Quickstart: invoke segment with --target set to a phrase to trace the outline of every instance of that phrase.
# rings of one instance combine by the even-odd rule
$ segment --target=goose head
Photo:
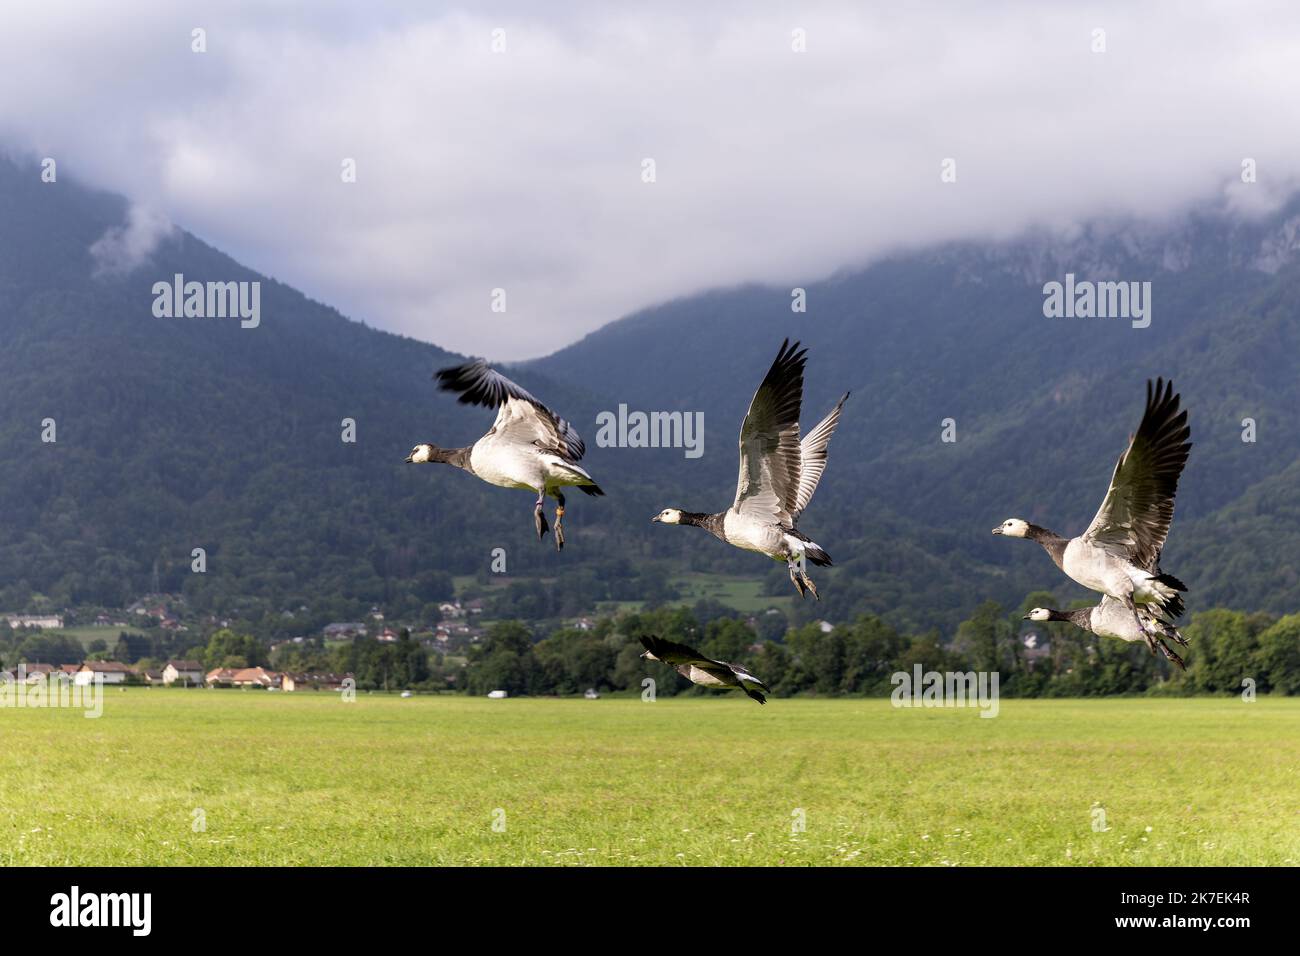
[[[652,522],[660,522],[668,524],[680,524],[683,514],[680,509],[672,508],[666,508],[652,518]]]
[[[1051,611],[1044,608],[1033,608],[1022,618],[1025,620],[1040,622],[1052,621]]]
[[[408,463],[423,463],[430,462],[433,458],[435,446],[427,443],[423,443],[415,446],[405,460]]]
[[[1025,520],[1018,518],[1009,518],[1000,525],[992,530],[992,534],[1019,538],[1023,538],[1027,536],[1029,528],[1029,524]]]

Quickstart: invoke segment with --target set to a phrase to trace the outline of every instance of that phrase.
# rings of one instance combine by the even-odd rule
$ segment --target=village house
[[[126,665],[119,662],[109,661],[84,662],[75,673],[73,682],[79,685],[88,685],[93,683],[97,677],[102,679],[103,684],[124,684],[134,672]]]
[[[40,663],[29,663],[24,666],[27,673],[27,682],[30,683],[47,680],[54,674],[62,675],[62,671],[48,664]]]
[[[236,670],[230,677],[230,684],[235,687],[253,687],[258,688],[279,687],[281,683],[280,675],[258,666]]]
[[[52,675],[62,676],[62,671],[47,664],[39,663],[23,663],[14,668],[3,671],[10,680],[17,681],[21,678],[26,684],[35,684],[46,680]]]
[[[337,622],[326,625],[323,630],[324,638],[329,639],[337,639],[351,637],[366,633],[366,624],[359,622]]]
[[[287,673],[281,674],[281,687],[283,691],[288,692],[311,690],[323,690],[338,691],[342,689],[344,680],[353,676],[349,674],[315,673]]]
[[[196,661],[176,660],[169,660],[162,671],[162,677],[163,683],[169,685],[179,682],[184,686],[195,686],[203,683],[204,677],[201,665]]]
[[[204,677],[204,682],[208,687],[230,686],[235,670],[228,668],[214,668],[208,672]]]

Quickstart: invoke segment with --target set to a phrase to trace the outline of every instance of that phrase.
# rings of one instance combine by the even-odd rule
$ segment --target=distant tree
[[[1257,666],[1264,676],[1267,689],[1290,695],[1300,694],[1300,614],[1293,614],[1281,618],[1258,635]]]

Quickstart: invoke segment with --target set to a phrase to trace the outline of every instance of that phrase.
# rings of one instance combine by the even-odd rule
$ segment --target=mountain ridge
[[[1006,265],[1046,256],[1053,269],[1070,264],[1025,238],[1018,254],[976,244],[899,256],[807,286],[809,313],[791,313],[789,289],[752,285],[683,298],[619,319],[550,356],[509,366],[509,373],[573,421],[588,442],[587,464],[610,496],[569,509],[570,545],[561,556],[535,542],[528,519],[532,497],[491,488],[449,471],[401,464],[414,443],[467,444],[488,428],[490,411],[464,408],[436,390],[430,373],[463,357],[426,343],[374,329],[242,265],[182,229],[164,236],[142,269],[97,277],[90,246],[129,219],[126,200],[69,183],[41,184],[36,170],[0,160],[0,445],[11,452],[0,485],[7,526],[0,547],[0,607],[33,599],[123,603],[145,590],[156,565],[168,590],[185,591],[198,606],[283,631],[279,610],[302,603],[343,620],[360,604],[391,602],[413,612],[446,590],[445,574],[483,574],[494,547],[507,549],[511,579],[570,577],[591,594],[658,594],[672,570],[718,571],[760,578],[784,595],[783,570],[752,556],[649,524],[662,506],[720,510],[734,494],[736,436],[750,396],[785,336],[810,346],[803,421],[814,423],[846,389],[852,391],[821,488],[801,525],[837,560],[820,603],[795,605],[795,621],[876,611],[900,626],[953,626],[985,597],[1010,605],[1043,585],[1079,597],[1040,556],[990,538],[988,529],[1012,513],[1072,533],[1092,518],[1127,435],[1137,425],[1146,377],[1173,377],[1191,414],[1194,447],[1164,563],[1194,587],[1190,600],[1285,612],[1300,605],[1295,554],[1275,542],[1300,542],[1296,487],[1300,274],[1296,260],[1297,200],[1253,223],[1195,216],[1168,243],[1097,231],[1119,276],[1152,282],[1155,313],[1148,330],[1111,320],[1046,320],[1040,288]],[[247,330],[231,319],[153,319],[150,286],[178,271],[190,279],[262,281],[262,327]],[[704,412],[705,455],[688,460],[679,449],[600,448],[595,416],[618,408]],[[1248,550],[1218,565],[1216,529],[1237,528]],[[209,574],[189,574],[189,552],[209,547]],[[1253,446],[1240,442],[1241,418],[1256,417],[1260,438]],[[40,421],[55,418],[59,441],[41,444]],[[358,443],[339,440],[344,417],[356,418]],[[942,422],[954,419],[957,442],[941,442]],[[1250,561],[1272,539],[1273,562]]]

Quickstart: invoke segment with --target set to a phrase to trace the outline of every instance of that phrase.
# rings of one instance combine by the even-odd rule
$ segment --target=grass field
[[[692,604],[700,599],[711,598],[742,613],[759,613],[771,607],[785,608],[793,601],[793,594],[771,596],[762,593],[763,581],[752,577],[694,573],[674,576],[670,580],[673,586],[677,588],[680,603]],[[597,601],[597,609],[602,613],[639,610],[646,603],[642,601]]]
[[[894,709],[887,700],[774,700],[762,708],[743,698],[512,700],[365,695],[350,705],[332,694],[108,689],[102,718],[86,719],[79,711],[0,709],[0,863],[9,864],[1002,864],[1295,864],[1300,861],[1300,699],[1002,701],[1000,716],[985,720],[972,710]],[[504,811],[504,832],[492,829],[497,810]],[[801,809],[806,829],[792,833]],[[194,831],[199,809],[207,828]]]
[[[91,642],[97,639],[104,641],[110,650],[116,645],[120,635],[124,632],[136,635],[142,635],[147,632],[136,626],[117,627],[107,626],[87,625],[68,627],[46,632],[52,636],[63,636],[78,640],[84,647],[88,647]]]

